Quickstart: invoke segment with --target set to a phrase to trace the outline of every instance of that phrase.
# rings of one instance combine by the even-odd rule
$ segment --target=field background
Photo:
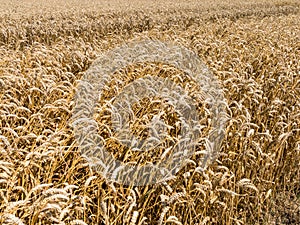
[[[274,0],[262,1],[255,0],[241,1],[145,1],[77,1],[0,1],[0,224],[131,224],[300,224],[300,2],[291,0],[279,1]],[[203,172],[199,172],[200,163],[196,155],[191,159],[191,163],[180,171],[176,179],[163,184],[144,187],[128,187],[105,181],[99,173],[90,169],[77,146],[69,120],[74,106],[73,99],[77,84],[91,64],[101,53],[132,40],[142,40],[152,38],[184,46],[197,53],[219,80],[228,103],[228,112],[230,116],[225,138],[218,158]],[[154,69],[147,67],[137,67],[140,73],[145,74]],[[156,65],[155,71],[166,71],[172,73],[172,69]]]

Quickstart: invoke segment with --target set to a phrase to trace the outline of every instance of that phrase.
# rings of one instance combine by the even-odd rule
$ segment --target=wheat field
[[[251,0],[215,1],[209,0],[169,1],[136,1],[80,1],[76,0],[58,1],[9,1],[0,0],[0,224],[10,225],[61,224],[143,225],[150,224],[206,225],[211,224],[237,225],[268,224],[300,224],[300,2],[296,0]],[[189,163],[178,171],[175,178],[162,183],[140,186],[124,185],[106,180],[100,172],[92,168],[82,155],[71,122],[77,88],[86,71],[101,54],[132,41],[158,40],[187,48],[196,53],[218,80],[224,95],[228,117],[224,138],[218,151],[204,170],[201,166],[200,154],[203,150],[200,143],[196,153],[190,157]],[[113,81],[107,86],[101,104],[118,95],[121,89],[133,80],[150,74],[162,77],[169,77],[184,87],[193,86],[189,94],[195,97],[202,124],[202,140],[209,132],[209,114],[201,96],[201,90],[181,71],[169,65],[149,62],[131,65],[115,72]],[[107,129],[99,130],[113,156],[125,162],[147,162],[161,157],[166,147],[162,146],[148,155],[130,151],[109,135],[110,115],[100,108],[94,120]],[[150,120],[161,105],[160,99],[145,99],[136,108],[136,115],[149,115],[146,120],[141,119],[131,127],[136,134],[143,136],[143,124]],[[170,139],[175,139],[177,119],[175,114],[166,113],[173,110],[171,106],[162,114],[169,125],[174,127],[170,132]]]

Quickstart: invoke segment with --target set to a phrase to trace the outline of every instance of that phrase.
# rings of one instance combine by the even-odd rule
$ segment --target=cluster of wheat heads
[[[0,224],[205,224],[299,224],[299,176],[300,149],[299,62],[299,3],[289,4],[289,1],[264,4],[252,2],[237,8],[216,7],[212,10],[204,11],[191,3],[190,9],[161,9],[151,12],[143,11],[119,14],[110,12],[106,14],[89,11],[48,12],[41,16],[14,15],[12,10],[7,14],[1,14],[0,49]],[[149,37],[182,45],[196,52],[220,81],[227,101],[230,117],[219,158],[204,171],[197,169],[201,166],[198,154],[193,155],[187,165],[178,172],[176,178],[159,185],[133,187],[106,181],[101,174],[90,168],[87,162],[81,155],[70,120],[74,106],[74,95],[77,84],[98,54],[115,47],[132,38],[144,39]],[[185,73],[167,65],[146,64],[130,66],[116,72],[115,77],[135,78],[149,74],[177,79],[185,78]],[[110,151],[114,156],[128,162],[140,159],[142,163],[151,160],[147,155],[133,154],[112,141]],[[204,107],[198,107],[203,116],[203,136],[209,131],[208,114]],[[112,83],[108,88],[106,98],[112,97],[126,82],[122,84]],[[102,125],[108,117],[100,110],[95,119]],[[137,123],[135,132],[139,134],[147,120]],[[160,105],[142,111],[151,116]],[[177,119],[170,116],[170,126]]]
[[[144,151],[152,152],[150,157],[160,158],[159,162],[138,168],[137,175],[139,180],[143,180],[149,184],[153,184],[162,179],[160,169],[164,169],[165,173],[171,173],[179,168],[183,161],[195,153],[189,149],[197,149],[200,141],[200,135],[207,126],[211,128],[210,134],[205,138],[207,146],[205,153],[207,159],[212,158],[218,150],[225,132],[226,115],[225,110],[226,103],[218,82],[203,64],[195,53],[184,48],[171,45],[157,41],[146,40],[141,42],[128,44],[122,47],[117,48],[98,59],[86,73],[77,91],[76,105],[74,111],[74,127],[84,154],[90,159],[95,158],[93,164],[97,163],[104,171],[112,176],[118,176],[127,171],[133,173],[132,168],[118,163],[102,150],[99,143],[105,148],[109,147],[119,154],[126,158],[131,150],[139,152]],[[152,62],[170,64],[163,69],[168,72],[170,66],[175,66],[184,71],[185,76],[178,74],[171,76],[161,72],[156,76],[137,70],[128,74],[123,72],[113,75],[114,71],[138,62]],[[102,103],[97,113],[101,122],[97,128],[95,121],[91,119],[95,113],[94,108],[100,94]],[[198,121],[201,110],[203,118],[210,116],[209,122]],[[200,105],[204,105],[207,100],[205,109],[199,109]],[[133,137],[131,130],[140,137]],[[133,157],[134,161],[140,162],[139,158]],[[100,129],[100,136],[95,130]],[[123,154],[122,145],[126,148]],[[129,180],[135,179],[131,175]],[[206,105],[210,105],[210,111]],[[118,126],[118,130],[112,128]]]

